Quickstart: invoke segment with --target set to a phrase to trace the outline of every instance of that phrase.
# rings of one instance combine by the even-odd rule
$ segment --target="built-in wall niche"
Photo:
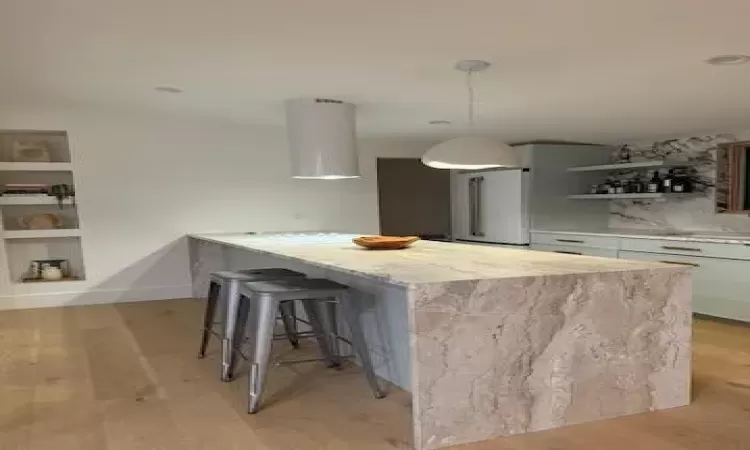
[[[74,171],[66,131],[0,131],[0,259],[0,292],[9,282],[14,283],[28,283],[28,293],[34,293],[36,289],[32,287],[44,283],[80,280],[85,278],[81,244],[82,231],[79,226],[78,211],[70,189],[74,184]],[[64,278],[54,269],[48,269],[44,277],[41,270],[30,271],[32,262],[37,261],[36,269],[56,264],[49,260],[63,260]],[[43,292],[46,288],[39,287],[39,292]],[[35,275],[36,279],[28,279]]]
[[[5,130],[0,132],[0,162],[27,163],[35,162],[58,163],[71,162],[71,157],[66,131]]]
[[[85,273],[80,238],[76,237],[64,237],[61,238],[5,239],[5,247],[8,259],[8,268],[11,281],[15,283],[22,283],[29,275],[29,269],[32,261],[39,260],[64,259],[68,261],[69,272],[66,280],[85,280]]]
[[[30,228],[35,228],[34,224],[49,222],[58,224],[55,228],[62,229],[75,229],[79,228],[77,211],[77,207],[66,202],[61,209],[58,205],[19,205],[5,206],[0,209],[0,214],[2,217],[2,229],[6,231],[26,230]]]

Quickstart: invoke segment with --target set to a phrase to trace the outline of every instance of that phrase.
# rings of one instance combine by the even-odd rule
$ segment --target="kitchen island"
[[[262,267],[285,267],[350,285],[369,309],[362,319],[378,375],[411,392],[415,449],[430,449],[620,416],[687,405],[690,397],[691,284],[689,267],[658,263],[620,260],[438,242],[418,242],[410,249],[399,251],[366,251],[351,244],[352,235],[332,233],[290,234],[207,234],[191,236],[191,254],[195,296],[204,297],[210,271]]]

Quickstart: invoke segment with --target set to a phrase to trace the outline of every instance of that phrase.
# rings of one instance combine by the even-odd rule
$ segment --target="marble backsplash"
[[[737,141],[734,135],[726,134],[705,136],[682,138],[655,142],[651,144],[632,147],[632,161],[669,159],[688,162],[694,169],[694,175],[706,193],[698,196],[683,198],[672,198],[665,201],[644,201],[620,200],[611,202],[609,227],[616,228],[692,231],[727,231],[750,232],[750,217],[742,214],[716,214],[716,195],[721,195],[723,183],[719,182],[717,187],[716,150],[720,144]]]

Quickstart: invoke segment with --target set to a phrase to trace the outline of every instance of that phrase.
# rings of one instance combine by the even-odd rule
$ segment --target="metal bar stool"
[[[270,363],[276,311],[281,303],[292,301],[302,301],[310,324],[317,339],[323,359],[329,367],[340,365],[340,356],[335,349],[339,337],[335,328],[331,330],[326,311],[331,299],[338,302],[351,333],[351,344],[359,356],[368,381],[376,398],[381,398],[386,395],[379,387],[363,333],[359,323],[359,314],[357,302],[351,300],[348,287],[325,279],[286,278],[281,280],[250,282],[242,283],[240,287],[241,300],[235,332],[237,336],[241,336],[246,325],[250,322],[251,353],[250,357],[251,367],[249,379],[248,412],[252,414],[259,410]]]
[[[221,381],[231,381],[232,377],[231,370],[235,357],[235,345],[241,342],[235,340],[235,332],[240,301],[239,286],[244,282],[261,281],[294,278],[304,279],[306,275],[291,270],[276,268],[268,269],[255,269],[235,271],[223,271],[211,273],[208,297],[204,317],[202,339],[199,354],[199,359],[204,357],[211,335],[215,335],[221,339]],[[294,347],[298,347],[298,336],[293,302],[287,302],[279,309],[283,322],[287,337]],[[217,305],[222,302],[224,310],[218,322],[221,326],[221,331],[217,333],[213,329],[216,322],[216,313]]]

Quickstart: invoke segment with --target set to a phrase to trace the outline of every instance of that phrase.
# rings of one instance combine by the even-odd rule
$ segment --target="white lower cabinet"
[[[693,310],[697,313],[743,321],[750,321],[750,261],[677,255],[628,251],[623,249],[618,253],[621,259],[643,260],[686,265],[693,267]]]
[[[607,248],[598,248],[573,245],[561,245],[539,244],[532,243],[530,247],[531,250],[552,252],[567,254],[592,256],[614,258],[618,258],[618,250]]]

